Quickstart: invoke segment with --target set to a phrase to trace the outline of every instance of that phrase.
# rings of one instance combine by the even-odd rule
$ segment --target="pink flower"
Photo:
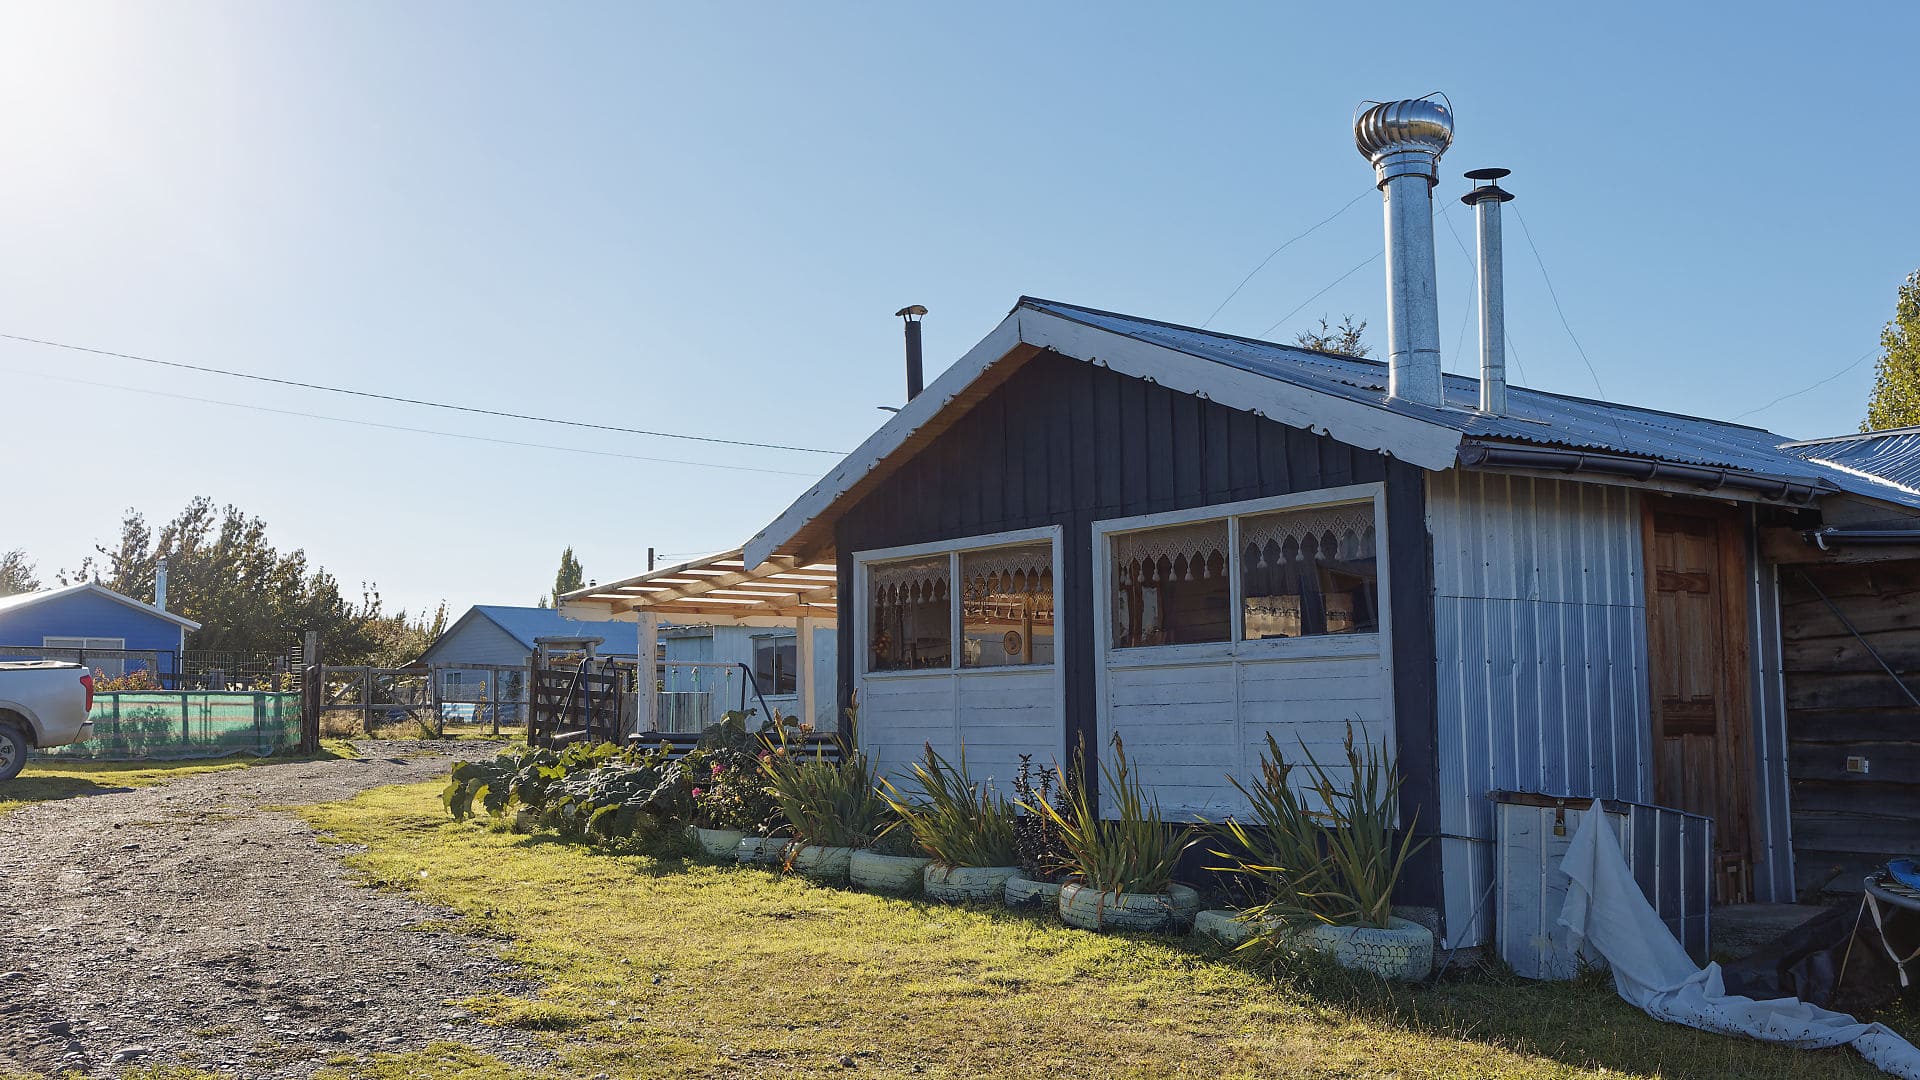
[[[692,797],[699,798],[703,793],[703,789],[699,788],[693,788],[691,792]]]
[[[717,776],[721,775],[723,771],[723,766],[717,762],[712,765],[712,775]]]

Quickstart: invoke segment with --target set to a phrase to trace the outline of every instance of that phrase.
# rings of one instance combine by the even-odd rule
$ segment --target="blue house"
[[[187,632],[198,630],[202,624],[124,595],[96,583],[83,583],[55,589],[0,597],[0,659],[36,659],[79,660],[112,678],[143,668],[158,674],[178,672]]]

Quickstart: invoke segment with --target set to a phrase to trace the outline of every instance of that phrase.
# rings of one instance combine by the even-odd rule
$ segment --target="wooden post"
[[[371,666],[361,668],[361,693],[362,731],[368,735],[372,735],[373,695],[373,675]]]
[[[536,729],[535,717],[538,711],[539,690],[537,681],[540,668],[540,653],[537,649],[529,658],[527,673],[525,716],[525,737],[528,745],[535,745]]]
[[[324,670],[322,666],[321,643],[317,631],[309,631],[305,633],[302,656],[303,671],[302,694],[302,723],[299,752],[303,754],[314,754],[318,752],[320,739],[320,706],[324,697]]]
[[[638,622],[635,688],[632,734],[646,733],[658,730],[658,667],[656,659],[658,647],[658,616],[644,611],[635,613]]]
[[[815,657],[813,620],[807,616],[799,616],[794,619],[797,633],[796,648],[796,674],[800,719],[802,723],[815,726],[819,731],[831,730],[838,725],[819,725],[816,711],[816,685],[814,665]]]

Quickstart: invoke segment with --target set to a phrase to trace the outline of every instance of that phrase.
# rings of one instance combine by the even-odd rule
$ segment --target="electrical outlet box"
[[[1862,774],[1868,774],[1870,770],[1870,762],[1865,756],[1847,756],[1845,766],[1847,773]]]

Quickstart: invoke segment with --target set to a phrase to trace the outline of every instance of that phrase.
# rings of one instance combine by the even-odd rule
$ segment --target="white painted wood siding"
[[[1021,754],[1033,754],[1036,764],[1049,765],[1063,757],[1064,726],[1059,710],[1055,669],[912,672],[871,674],[864,677],[857,740],[881,773],[901,785],[928,744],[957,765],[963,744],[970,774],[978,781],[992,780],[997,789],[1009,795]]]
[[[1303,760],[1302,744],[1325,765],[1341,761],[1349,722],[1357,738],[1390,745],[1392,729],[1391,681],[1378,651],[1338,656],[1312,655],[1304,650],[1295,656],[1191,661],[1174,665],[1140,664],[1133,655],[1109,661],[1101,736],[1104,749],[1117,733],[1142,780],[1158,797],[1163,815],[1171,819],[1216,819],[1248,812],[1246,801],[1227,777],[1252,785],[1270,732],[1289,760]],[[1103,791],[1103,803],[1111,811],[1110,793]]]

